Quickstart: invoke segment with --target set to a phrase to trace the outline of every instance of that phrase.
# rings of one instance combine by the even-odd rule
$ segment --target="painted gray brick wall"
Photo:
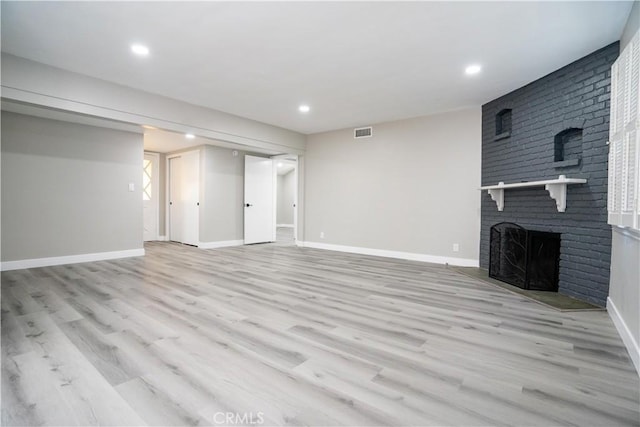
[[[566,212],[558,213],[555,204],[543,187],[505,190],[504,210],[500,213],[488,194],[482,192],[480,266],[488,269],[489,257],[489,232],[492,225],[505,221],[513,222],[530,229],[562,233],[559,286],[559,292],[604,306],[608,294],[611,247],[611,229],[607,222],[607,177],[610,81],[610,67],[619,54],[619,43],[616,42],[502,97],[483,105],[482,142],[482,185],[551,179],[563,174],[570,178],[586,178],[588,184],[568,186]],[[562,167],[554,166],[554,136],[569,127],[582,127],[581,161],[578,166]],[[495,115],[505,108],[512,109],[512,128],[510,137],[495,141]]]

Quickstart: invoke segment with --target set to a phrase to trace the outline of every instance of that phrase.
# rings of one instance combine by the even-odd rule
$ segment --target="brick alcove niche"
[[[609,112],[611,66],[619,55],[619,43],[615,42],[523,87],[482,105],[482,186],[496,185],[500,182],[513,183],[558,179],[558,175],[587,180],[585,184],[568,186],[566,212],[558,212],[556,204],[543,187],[510,188],[503,211],[498,211],[496,204],[486,192],[482,192],[481,209],[480,264],[482,269],[489,269],[491,226],[505,222],[514,223],[529,230],[560,234],[558,292],[604,307],[608,295],[611,252],[611,229],[607,222]],[[496,135],[496,131],[503,130],[496,122],[505,110],[510,110],[510,132],[508,136]]]
[[[512,128],[512,108],[504,108],[496,114],[496,134],[494,139],[495,141],[507,138],[511,136]]]
[[[554,168],[576,168],[580,166],[582,155],[583,131],[585,120],[581,120],[575,119],[575,120],[563,122],[560,130],[555,132],[554,141]]]

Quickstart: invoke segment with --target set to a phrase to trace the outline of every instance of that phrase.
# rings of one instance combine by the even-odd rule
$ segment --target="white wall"
[[[201,192],[202,196],[200,210],[200,241],[206,243],[241,241],[244,237],[244,152],[238,152],[238,156],[233,156],[233,150],[208,145],[201,148],[201,163],[202,185]]]
[[[353,140],[353,128],[308,136],[307,149],[304,159],[305,175],[305,206],[304,245],[349,250],[374,249],[381,255],[391,255],[395,252],[404,252],[404,257],[466,265],[477,265],[479,256],[479,227],[481,155],[481,108],[474,108],[454,112],[374,125],[372,138]],[[459,244],[459,252],[453,252],[453,243]]]
[[[640,233],[632,230],[613,227],[612,234],[612,244],[611,267],[609,293],[607,308],[625,344],[639,374],[640,374],[640,239]],[[623,51],[627,44],[640,29],[640,2],[634,2],[629,19],[622,34],[620,50]]]
[[[293,170],[283,175],[278,175],[277,194],[277,224],[284,225],[294,225],[294,210],[293,206],[295,202],[295,180],[296,174],[294,170]]]
[[[636,369],[640,371],[640,350],[638,346],[640,342],[640,232],[613,226],[610,285],[607,308],[634,362]]]
[[[45,119],[6,112],[2,112],[2,256],[3,268],[36,265],[16,264],[15,261],[126,251],[130,254],[140,254],[143,249],[142,230],[142,175],[143,137],[139,134]],[[135,191],[129,192],[129,183],[134,183]]]
[[[640,27],[640,2],[634,1],[626,24],[620,39],[620,51],[622,51],[630,41],[633,37]]]

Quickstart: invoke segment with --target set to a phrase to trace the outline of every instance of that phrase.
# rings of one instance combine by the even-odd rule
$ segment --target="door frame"
[[[160,172],[160,155],[159,153],[143,151],[143,166],[145,156],[154,157],[154,164],[152,180],[152,188],[153,194],[155,194],[156,220],[155,239],[151,240],[159,240],[160,236],[159,230],[160,228],[160,180],[159,176]],[[144,240],[144,234],[143,236],[143,242]],[[141,190],[144,191],[144,188]],[[143,221],[144,223],[144,216]]]
[[[294,202],[293,223],[294,243],[298,242],[298,219],[299,195],[298,191],[299,185],[299,156],[294,154],[286,154],[282,155],[276,155],[271,157],[274,162],[278,160],[287,160],[295,162],[294,177]],[[276,214],[274,214],[274,218],[276,218],[277,212],[277,168],[274,168],[275,172],[275,179],[274,204],[276,207]],[[276,232],[277,230],[277,218],[276,220]]]

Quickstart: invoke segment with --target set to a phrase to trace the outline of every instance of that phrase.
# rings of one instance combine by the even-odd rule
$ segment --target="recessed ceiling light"
[[[303,113],[308,113],[310,111],[310,107],[307,105],[300,105],[299,107],[299,111]]]
[[[131,46],[131,51],[137,55],[142,56],[147,56],[150,52],[148,47],[141,44],[134,44],[132,45]]]
[[[283,166],[283,162],[282,164],[281,162],[277,164],[278,167],[282,167]]]
[[[468,75],[472,75],[476,74],[480,72],[482,68],[480,65],[474,64],[475,65],[470,65],[466,67],[465,72]]]
[[[188,139],[194,139],[195,137],[195,135],[190,133],[186,133],[188,134],[185,134],[185,137]]]

